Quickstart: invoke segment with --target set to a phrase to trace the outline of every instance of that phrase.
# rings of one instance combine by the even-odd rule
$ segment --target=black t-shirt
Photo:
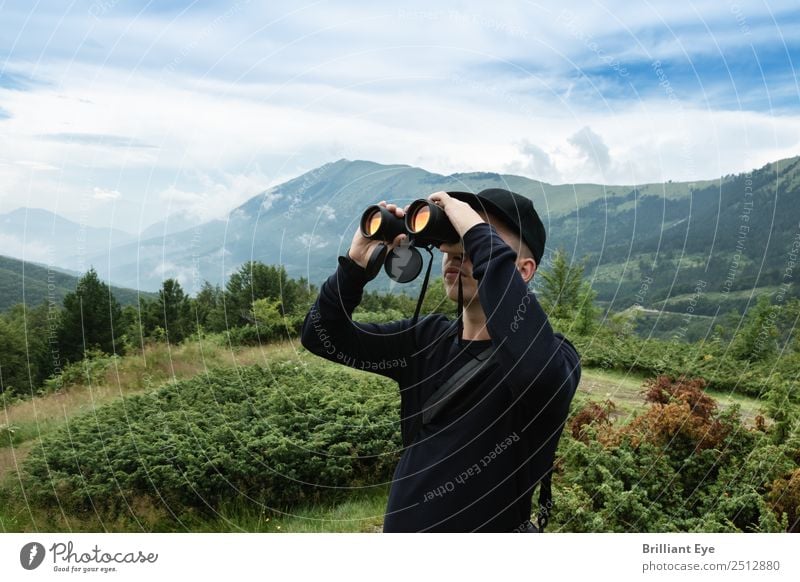
[[[366,279],[363,269],[345,261],[321,287],[320,296],[305,319],[302,335],[303,346],[328,360],[379,373],[398,381],[401,398],[401,427],[404,449],[394,474],[384,521],[385,532],[430,531],[512,531],[530,518],[532,492],[549,469],[580,377],[580,359],[574,347],[560,334],[554,333],[534,294],[530,292],[515,266],[516,254],[488,223],[479,223],[464,235],[464,245],[473,265],[473,275],[479,282],[479,300],[486,316],[490,340],[457,342],[457,323],[438,313],[421,318],[414,329],[411,318],[385,324],[354,324],[350,316],[361,299]],[[422,423],[423,404],[437,388],[488,345],[492,360],[472,376],[430,423]]]

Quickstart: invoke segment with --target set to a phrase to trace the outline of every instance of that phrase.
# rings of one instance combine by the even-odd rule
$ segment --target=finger
[[[435,203],[440,206],[444,206],[445,202],[449,197],[446,192],[440,191],[432,194],[428,197],[429,200]]]
[[[398,234],[392,242],[390,246],[390,250],[402,245],[407,238],[408,238],[406,234]]]

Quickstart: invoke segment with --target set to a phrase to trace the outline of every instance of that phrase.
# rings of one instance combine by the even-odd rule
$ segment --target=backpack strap
[[[433,393],[424,403],[422,409],[422,425],[429,424],[446,406],[452,399],[455,394],[460,390],[477,374],[488,365],[492,359],[493,346],[487,346],[478,356],[474,356]]]
[[[551,483],[553,466],[551,465],[547,472],[540,481],[539,486],[539,509],[537,517],[538,532],[543,533],[545,528],[549,521],[550,513],[553,505]]]

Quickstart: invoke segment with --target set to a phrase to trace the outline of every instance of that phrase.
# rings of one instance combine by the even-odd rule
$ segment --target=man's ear
[[[527,257],[518,259],[517,263],[517,267],[523,279],[526,283],[530,283],[536,271],[537,267],[536,261],[532,258]]]

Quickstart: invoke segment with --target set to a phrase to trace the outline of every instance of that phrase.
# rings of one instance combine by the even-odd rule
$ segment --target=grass
[[[253,502],[235,498],[219,507],[214,508],[214,515],[189,515],[176,518],[164,506],[146,498],[128,499],[129,511],[123,515],[102,518],[92,513],[66,516],[57,508],[19,507],[12,508],[0,498],[0,532],[23,532],[46,531],[136,533],[155,532],[236,533],[240,532],[259,533],[372,533],[381,531],[388,495],[388,486],[384,485],[351,493],[346,499],[279,511]]]
[[[219,518],[189,524],[191,531],[208,532],[235,532],[239,531],[254,532],[318,533],[327,532],[343,533],[378,532],[382,530],[383,518],[388,496],[388,486],[381,486],[349,495],[346,500],[337,502],[320,504],[292,509],[283,512],[268,510],[253,504],[234,503],[218,509]]]

